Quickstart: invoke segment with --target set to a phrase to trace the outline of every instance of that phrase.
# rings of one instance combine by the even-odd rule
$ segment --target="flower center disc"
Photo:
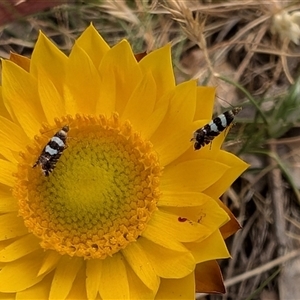
[[[147,222],[155,209],[160,194],[158,189],[161,170],[156,153],[152,150],[152,146],[150,142],[143,141],[139,134],[133,131],[129,121],[121,124],[116,113],[111,118],[101,117],[86,117],[77,115],[75,119],[57,121],[58,126],[63,127],[68,122],[70,128],[66,142],[67,146],[63,151],[52,172],[48,177],[44,175],[40,166],[32,167],[49,140],[49,136],[45,139],[44,135],[36,139],[40,146],[21,154],[25,162],[19,165],[18,179],[14,194],[19,199],[20,213],[31,232],[41,239],[41,246],[46,249],[53,249],[62,254],[87,258],[104,258],[112,255],[139,237],[145,228]]]

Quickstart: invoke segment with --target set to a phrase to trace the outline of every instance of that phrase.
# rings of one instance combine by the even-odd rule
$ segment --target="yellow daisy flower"
[[[125,39],[111,49],[91,25],[77,40],[69,56],[64,55],[41,32],[30,60],[14,53],[9,60],[3,60],[2,85],[0,92],[0,217],[0,299],[155,299],[193,299],[195,291],[222,291],[222,278],[214,259],[230,257],[223,239],[237,230],[238,224],[218,198],[245,169],[247,165],[230,153],[220,150],[224,134],[215,139],[211,146],[195,152],[190,141],[193,131],[208,122],[211,117],[214,95],[214,88],[197,87],[195,80],[175,85],[168,45],[138,60]]]

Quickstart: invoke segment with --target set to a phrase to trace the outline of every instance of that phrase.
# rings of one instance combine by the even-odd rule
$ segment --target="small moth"
[[[198,150],[208,144],[212,142],[214,138],[220,134],[223,131],[231,124],[234,119],[235,115],[237,115],[242,109],[241,107],[237,107],[235,108],[227,111],[219,115],[210,122],[194,132],[191,141],[194,141],[194,150]]]
[[[54,169],[56,165],[56,164],[63,152],[66,147],[66,142],[67,134],[69,130],[69,126],[66,125],[53,136],[44,148],[35,164],[34,163],[33,168],[37,166],[37,165],[41,165],[42,171],[45,176],[49,176],[50,174]]]

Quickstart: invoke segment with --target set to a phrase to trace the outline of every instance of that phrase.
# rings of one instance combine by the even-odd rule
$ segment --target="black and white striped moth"
[[[63,152],[66,147],[66,144],[67,134],[69,130],[69,126],[65,125],[62,129],[55,133],[54,135],[47,144],[42,151],[38,159],[34,165],[33,164],[33,168],[39,165],[41,166],[43,174],[48,177],[50,174],[54,169],[56,165],[56,164]]]
[[[223,131],[233,122],[235,115],[237,115],[242,109],[241,107],[237,107],[235,108],[227,111],[219,115],[210,122],[194,132],[191,141],[194,141],[194,150],[198,150],[208,144],[212,142],[215,137],[216,137]]]

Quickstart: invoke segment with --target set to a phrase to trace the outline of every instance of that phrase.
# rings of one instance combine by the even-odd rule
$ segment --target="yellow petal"
[[[111,49],[104,57],[100,65],[99,69],[99,73],[102,80],[101,86],[98,88],[104,87],[102,95],[106,96],[101,97],[101,101],[107,101],[106,97],[107,87],[110,87],[112,85],[111,80],[114,80],[116,85],[115,90],[116,111],[120,114],[122,114],[126,105],[132,94],[142,78],[142,73],[135,58],[133,54],[130,46],[127,41],[123,40],[118,44]],[[107,113],[105,111],[101,113]]]
[[[16,153],[11,151],[12,150],[8,148],[3,146],[1,147],[0,145],[0,153],[3,157],[4,158],[10,162],[14,164],[17,164],[18,162]]]
[[[54,119],[65,114],[66,113],[65,108],[63,101],[62,96],[58,91],[54,84],[51,80],[47,73],[40,67],[38,70],[38,90],[41,103],[48,123],[52,124],[54,121]]]
[[[13,298],[19,300],[38,299],[48,299],[49,295],[49,292],[52,278],[51,276],[51,279],[46,277],[47,278],[45,278],[36,284],[26,289],[19,292],[17,292],[16,298]],[[1,296],[0,298],[1,300]]]
[[[108,61],[108,63],[105,62],[103,66],[101,67],[100,72],[100,81],[99,90],[103,96],[97,101],[97,105],[96,107],[95,114],[99,114],[110,115],[116,110],[117,88],[117,84],[114,72],[109,63],[113,63]]]
[[[77,46],[82,48],[88,55],[97,69],[99,66],[104,55],[108,52],[110,48],[106,42],[104,40],[99,34],[92,24],[82,33],[82,34],[76,41]]]
[[[212,232],[216,230],[229,221],[229,217],[227,213],[214,201],[207,201],[201,206],[192,209],[193,213],[197,216],[198,214],[202,218],[198,221],[207,228],[209,228]]]
[[[175,87],[175,80],[174,75],[171,58],[171,48],[170,44],[165,46],[146,55],[139,63],[140,68],[142,69],[143,73],[147,73],[150,69],[154,79],[156,83],[157,89],[157,97],[158,99],[171,90]]]
[[[101,281],[102,265],[103,260],[97,259],[93,259],[95,260],[88,260],[86,263],[86,283],[87,295],[88,299],[96,299],[96,298],[98,294],[100,282]]]
[[[154,228],[159,227],[161,230],[161,235],[166,236],[168,235],[175,240],[182,242],[189,242],[198,240],[207,236],[212,232],[209,228],[209,230],[204,226],[202,224],[189,222],[180,222],[179,217],[175,215],[161,211],[162,210],[157,210],[153,215],[148,223],[150,228],[146,230],[156,229]]]
[[[53,269],[54,269],[59,261],[62,257],[58,252],[50,250],[47,250],[43,259],[43,261],[38,273],[37,276],[47,273],[48,273]]]
[[[0,250],[1,250],[10,245],[12,241],[13,240],[8,239],[10,240],[6,240],[0,241]],[[6,264],[5,263],[1,263],[0,261],[0,266],[3,267],[1,266]]]
[[[70,292],[66,298],[66,300],[70,300],[87,299],[86,287],[85,282],[86,276],[84,267],[82,267],[77,274],[71,289]]]
[[[154,146],[155,151],[159,154],[160,164],[164,167],[171,163],[179,157],[183,153],[188,149],[192,152],[191,147],[190,138],[188,138],[194,127],[192,123],[186,125],[179,129],[175,130],[167,135],[156,136],[156,138],[151,137],[150,139]]]
[[[24,226],[24,222],[22,218],[16,216],[19,214],[15,212],[11,212],[13,213],[8,213],[0,216],[0,240],[5,240],[27,234],[28,232],[27,228]]]
[[[222,177],[218,177],[218,179],[210,186],[205,190],[205,193],[209,195],[213,198],[219,198],[229,187],[240,174],[246,170],[249,166],[249,165],[234,155],[228,152],[223,151],[219,151],[217,156],[216,159],[220,162],[228,166],[228,169],[222,175]]]
[[[20,55],[16,53],[10,53],[10,58],[9,56],[10,61],[14,62],[16,64],[21,67],[26,71],[29,72],[30,70],[30,59],[27,57]]]
[[[3,68],[2,79],[2,89],[4,102],[9,111],[12,115],[19,123],[29,138],[33,138],[40,127],[41,122],[45,121],[45,117],[40,103],[37,88],[37,82],[32,76],[14,63],[4,60],[2,63]]]
[[[206,232],[212,233],[219,229],[223,225],[229,221],[229,217],[227,213],[219,206],[217,202],[212,199],[209,200],[211,201],[207,201],[200,206],[190,207],[165,207],[165,211],[173,215],[180,216],[181,218],[181,222],[186,223],[186,226],[190,226],[188,224],[192,223],[191,225],[195,227],[197,223],[202,225],[205,229],[206,227]],[[199,237],[201,238],[198,241],[202,240],[207,237],[207,235]]]
[[[8,186],[13,187],[15,183],[15,178],[11,175],[17,171],[17,168],[15,164],[11,162],[4,160],[0,159],[0,171],[1,169],[0,176],[0,183],[4,184]]]
[[[1,191],[0,189],[0,214],[2,214],[8,212],[14,212],[18,210],[19,209],[17,201],[11,194],[11,192],[6,191],[2,189]]]
[[[59,92],[62,92],[62,82],[64,78],[66,70],[65,70],[68,60],[67,56],[62,52],[41,32],[40,32],[34,49],[31,57],[30,72],[35,78],[38,78],[38,70],[41,68],[47,71],[48,75],[53,83],[55,85]]]
[[[197,88],[197,99],[194,120],[208,119],[209,121],[212,117],[212,113],[214,104],[215,95],[215,91],[216,91],[215,87],[199,86]]]
[[[161,179],[161,189],[165,191],[177,191],[181,192],[186,191],[202,192],[208,188],[221,178],[228,169],[228,166],[217,161],[212,161],[205,159],[197,159],[183,162],[178,164],[174,166],[166,167],[164,171],[163,175]],[[202,170],[206,170],[204,175]]]
[[[154,295],[157,291],[159,286],[160,281],[154,270],[143,249],[138,242],[134,242],[130,244],[123,250],[122,249],[122,253],[126,259],[126,260],[130,266],[143,283],[151,290],[154,291]]]
[[[14,293],[1,293],[0,291],[0,299],[3,300],[16,300],[16,294]]]
[[[93,63],[90,58],[85,51],[81,48],[76,43],[72,49],[69,58],[69,64],[68,62],[66,81],[70,91],[71,91],[74,99],[77,103],[78,110],[82,113],[89,114],[95,113],[96,105],[102,92],[100,88],[100,79],[98,71]],[[105,97],[103,94],[103,98]]]
[[[154,291],[147,288],[136,274],[131,268],[127,268],[127,273],[129,285],[130,294],[129,299],[136,300],[142,299],[145,300],[153,300],[156,292],[154,293]]]
[[[21,128],[13,122],[7,119],[0,116],[0,140],[2,145],[4,145],[10,149],[17,152],[18,151],[24,147],[24,145],[27,145],[30,141]]]
[[[164,119],[156,131],[150,139],[153,144],[160,157],[160,163],[164,166],[175,159],[187,150],[190,145],[188,137],[185,141],[185,136],[189,137],[189,131],[193,129],[190,127],[194,117],[196,102],[196,81],[190,81],[179,85],[169,93],[169,108]],[[180,134],[184,133],[184,137]],[[176,144],[176,139],[179,142]]]
[[[51,287],[50,292],[49,299],[64,299],[69,293],[71,289],[77,274],[83,263],[83,260],[80,258],[71,257],[67,256],[63,256],[60,260],[55,270],[55,273],[53,278]]]
[[[207,293],[225,293],[226,291],[224,286],[223,279],[220,269],[216,261],[212,260],[214,261],[208,261],[196,265],[195,273],[196,285],[196,292]]]
[[[165,116],[167,112],[169,104],[169,100],[168,97],[161,97],[163,98],[158,99],[155,105],[154,110],[150,116],[146,119],[145,119],[143,124],[142,125],[141,133],[142,137],[147,140],[151,140],[151,137],[157,129],[161,123]]]
[[[150,241],[140,236],[139,242],[143,248],[149,260],[157,275],[163,278],[180,278],[184,277],[193,272],[195,266],[195,262],[193,257],[190,252],[177,252],[163,247],[153,243]]]
[[[0,250],[0,261],[3,262],[8,262],[13,261],[41,248],[39,244],[39,240],[32,234],[29,234],[22,237],[21,237],[6,247]]]
[[[181,242],[173,238],[173,236],[168,235],[168,231],[169,231],[167,227],[163,227],[158,224],[154,222],[152,223],[148,223],[147,226],[142,235],[145,238],[157,244],[169,249],[180,252],[186,252],[186,249]]]
[[[125,262],[124,258],[121,254],[117,253],[112,257],[108,257],[103,260],[103,267],[101,275],[101,280],[99,288],[99,292],[102,299],[129,299],[129,288]]]
[[[145,120],[149,119],[154,109],[155,104],[156,100],[156,87],[152,76],[149,72],[144,75],[142,81],[138,85],[126,105],[123,113],[121,117],[124,121],[128,119],[136,130],[143,133],[144,126],[145,124]]]
[[[156,299],[163,300],[176,300],[183,299],[181,300],[188,299],[195,299],[195,281],[194,274],[192,271],[192,273],[182,278],[178,279],[163,279],[161,280],[161,284],[158,292],[156,296]]]
[[[1,171],[0,176],[0,183],[4,184],[10,187],[13,187],[15,183],[15,179],[13,176],[13,172],[14,174],[17,170],[16,164],[6,160],[0,159],[0,167]]]
[[[196,192],[188,192],[164,191],[160,198],[158,203],[158,207],[168,206],[173,207],[191,207],[200,206],[207,202],[208,201],[214,201],[212,198],[202,193]]]
[[[188,249],[192,252],[195,259],[197,263],[199,263],[211,260],[228,258],[231,256],[230,255],[227,248],[223,238],[219,231],[220,230],[217,230],[203,241],[198,243],[187,243],[185,244]]]
[[[6,106],[7,104],[8,103],[4,103],[4,101],[2,93],[2,86],[0,86],[0,108],[1,116],[5,118],[10,119],[12,115],[13,115],[11,111],[10,110],[10,114],[8,111]],[[9,107],[8,108],[9,110]]]
[[[30,254],[15,261],[8,263],[3,267],[0,272],[0,292],[14,292],[21,291],[32,286],[36,284],[42,280],[44,276],[37,276],[37,273],[40,267],[40,263],[45,251],[39,250]]]
[[[199,159],[213,161],[211,162],[217,161],[216,156],[217,156],[220,149],[215,147],[211,147],[211,144],[204,147],[199,151],[194,151],[193,146],[191,139],[194,131],[200,128],[204,125],[210,121],[208,120],[199,120],[201,121],[196,121],[190,124],[189,128],[190,128],[184,139],[184,143],[187,143],[188,147],[187,150],[172,162],[171,161],[170,166],[178,165],[179,164],[183,162],[191,161]]]
[[[65,108],[66,113],[72,115],[76,115],[78,112],[78,104],[74,97],[74,95],[72,91],[70,89],[68,85],[67,87],[66,83],[63,87],[63,96],[64,100]]]

